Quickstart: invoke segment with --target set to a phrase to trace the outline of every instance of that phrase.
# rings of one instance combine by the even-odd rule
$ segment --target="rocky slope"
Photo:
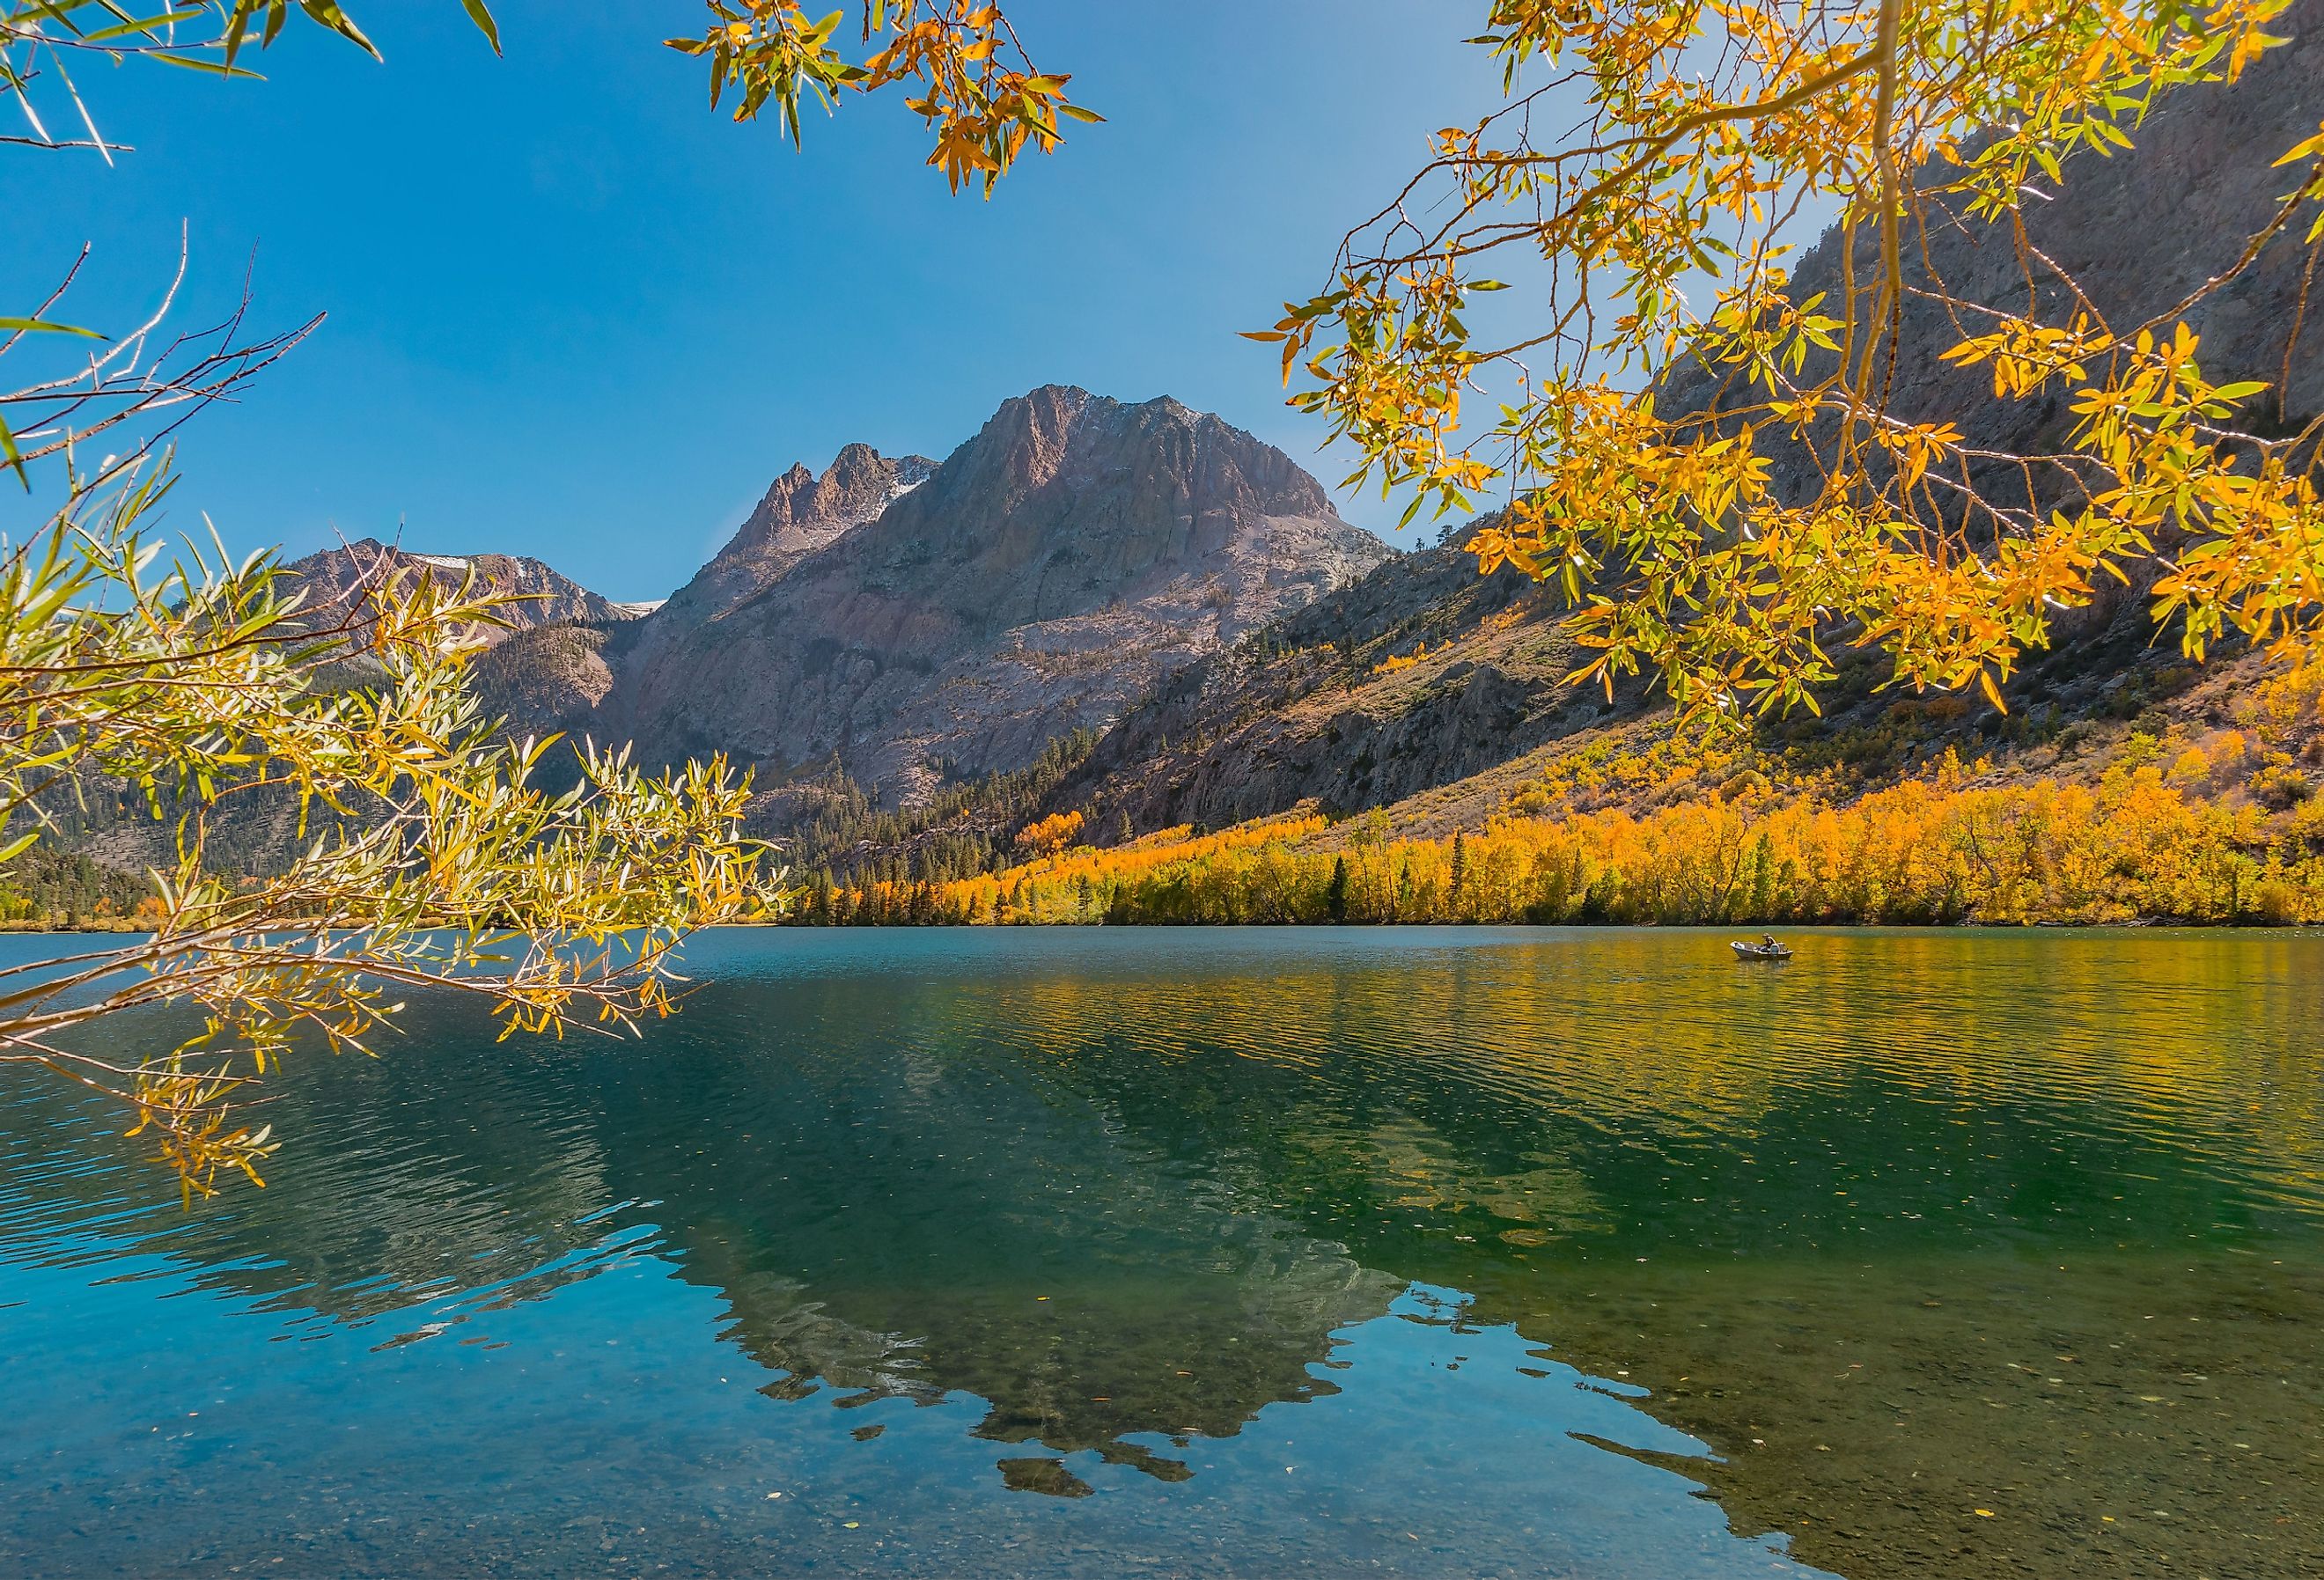
[[[496,554],[460,556],[417,553],[366,537],[285,565],[278,589],[287,596],[303,591],[318,624],[340,618],[327,610],[333,598],[375,578],[405,587],[424,577],[450,591],[473,577],[472,594],[509,598],[497,612],[502,624],[481,633],[491,646],[475,662],[486,711],[521,719],[556,716],[586,728],[586,707],[558,714],[557,707],[589,683],[574,678],[609,633],[634,624],[642,609],[606,599],[536,559]],[[117,781],[98,779],[52,790],[44,802],[61,848],[84,854],[110,870],[132,874],[174,863],[175,813],[158,818]],[[296,799],[271,791],[233,799],[214,809],[208,820],[208,855],[223,870],[250,873],[277,870],[301,844]],[[323,684],[364,686],[377,683],[382,672],[374,658],[359,654],[324,671]],[[500,662],[501,651],[514,647],[526,655],[513,663]]]
[[[941,465],[851,447],[819,477],[799,467],[779,480],[733,542],[664,607],[632,625],[530,632],[479,667],[486,696],[524,727],[587,730],[601,740],[631,738],[649,760],[671,761],[718,752],[758,766],[767,784],[836,767],[890,805],[914,803],[950,780],[1024,768],[1057,735],[1110,724],[1126,705],[1185,667],[1392,558],[1393,550],[1338,517],[1322,486],[1277,449],[1167,398],[1132,405],[1056,385],[1012,400]]]
[[[1337,815],[1394,801],[1598,720],[1602,697],[1578,697],[1561,682],[1574,661],[1541,591],[1514,570],[1480,578],[1472,558],[1450,544],[1406,556],[1163,682],[1125,716],[1053,799],[1083,808],[1093,827],[1148,829],[1187,822],[1213,827],[1272,813],[1307,799]]]

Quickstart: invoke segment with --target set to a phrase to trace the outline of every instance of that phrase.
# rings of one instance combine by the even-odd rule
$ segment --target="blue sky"
[[[69,319],[117,327],[158,295],[190,229],[187,327],[231,301],[254,254],[256,318],[272,327],[326,311],[329,321],[238,407],[210,411],[185,437],[179,525],[204,508],[236,548],[396,534],[421,550],[530,552],[614,597],[658,597],[686,578],[793,460],[821,466],[845,441],[943,456],[1012,393],[1058,381],[1133,400],[1168,393],[1280,444],[1329,483],[1346,468],[1315,454],[1320,428],[1285,407],[1268,348],[1235,338],[1320,282],[1339,236],[1422,159],[1429,129],[1471,116],[1499,84],[1482,52],[1458,44],[1480,8],[1381,0],[1182,0],[1167,5],[1019,0],[1011,12],[1045,69],[1073,71],[1074,97],[1110,118],[1008,180],[991,202],[946,193],[914,120],[892,99],[862,99],[809,126],[806,151],[707,111],[701,68],[657,44],[701,25],[696,0],[613,6],[500,0],[505,60],[495,60],[451,0],[378,0],[349,7],[383,48],[384,66],[310,29],[277,45],[258,84],[137,67],[81,82],[106,133],[138,148],[109,171],[89,156],[3,151],[14,215],[42,217],[0,235],[0,298],[13,311],[88,241],[97,251]],[[1375,499],[1342,501],[1352,518],[1385,530],[1397,513]]]

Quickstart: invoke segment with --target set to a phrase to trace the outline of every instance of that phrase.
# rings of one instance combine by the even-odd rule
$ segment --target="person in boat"
[[[1759,947],[1765,949],[1772,950],[1779,947],[1775,938],[1771,932],[1764,934]]]

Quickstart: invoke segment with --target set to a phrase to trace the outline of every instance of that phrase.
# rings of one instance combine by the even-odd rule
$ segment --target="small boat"
[[[1793,951],[1786,946],[1778,942],[1754,943],[1738,940],[1731,942],[1730,946],[1739,958],[1749,960],[1780,961],[1791,959]]]

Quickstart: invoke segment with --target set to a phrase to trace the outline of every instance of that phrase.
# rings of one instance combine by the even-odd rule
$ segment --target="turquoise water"
[[[1324,1575],[1679,1576],[1961,1573],[2297,1575],[2324,1565],[2319,1334],[2324,1332],[2324,939],[2275,934],[1803,934],[1789,967],[1738,966],[1717,934],[1416,930],[746,933],[700,941],[687,1012],[639,1041],[503,1044],[463,1008],[422,1003],[387,1058],[303,1063],[271,1114],[289,1142],[269,1185],[184,1212],[107,1114],[50,1085],[0,1088],[0,1339],[10,1408],[0,1468],[0,1574]]]

